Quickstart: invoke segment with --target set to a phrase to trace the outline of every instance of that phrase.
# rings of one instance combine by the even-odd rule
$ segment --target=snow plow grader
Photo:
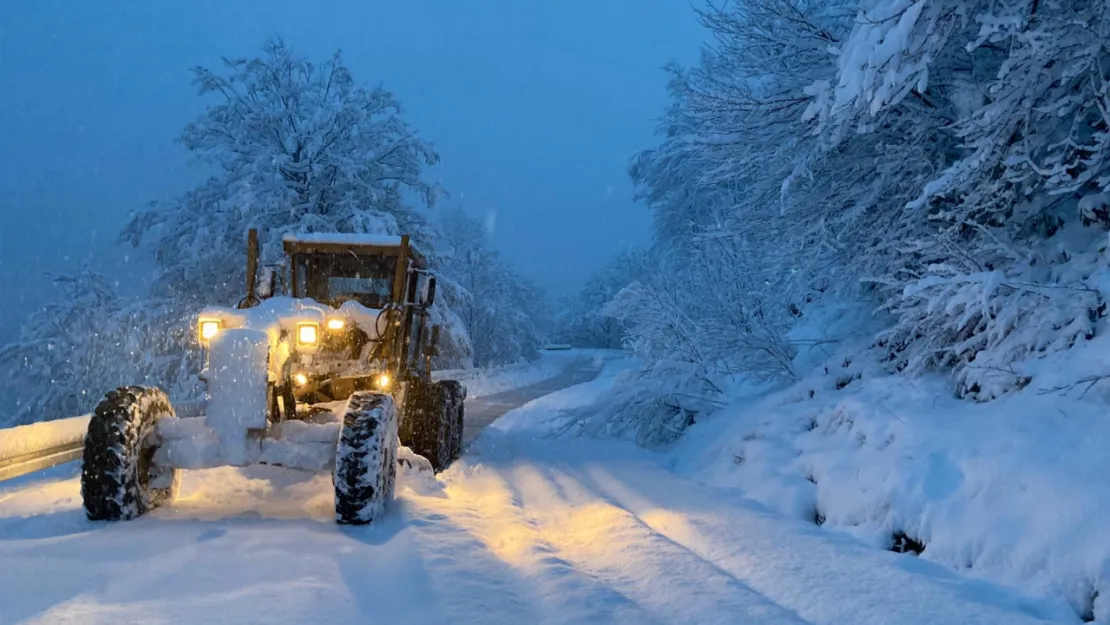
[[[333,474],[336,521],[345,524],[368,524],[378,519],[393,496],[400,444],[424,459],[407,457],[438,473],[460,456],[465,390],[457,381],[432,381],[431,368],[440,328],[430,324],[429,311],[435,300],[436,283],[423,257],[407,237],[336,233],[286,236],[283,241],[287,265],[258,269],[258,233],[249,231],[245,297],[233,308],[211,307],[198,314],[196,331],[207,360],[201,376],[207,387],[201,416],[178,418],[165,392],[153,387],[126,387],[109,392],[94,411],[85,439],[81,485],[84,508],[90,520],[129,520],[174,499],[181,470],[269,464]]]

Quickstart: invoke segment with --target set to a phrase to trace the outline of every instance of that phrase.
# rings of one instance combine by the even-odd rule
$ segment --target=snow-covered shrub
[[[627,346],[646,362],[664,361],[694,364],[720,374],[742,374],[758,379],[795,377],[791,363],[797,351],[785,335],[794,319],[789,310],[789,303],[782,292],[775,293],[769,280],[760,281],[742,252],[720,240],[707,240],[695,255],[683,256],[660,254],[649,275],[620,291],[604,311],[628,327]]]
[[[1097,290],[1081,281],[1069,283],[1032,283],[1027,272],[998,270],[970,272],[948,264],[928,267],[928,274],[907,287],[901,296],[893,299],[891,309],[899,321],[894,327],[880,334],[878,344],[888,350],[895,369],[914,373],[926,370],[956,370],[956,394],[982,401],[993,399],[1011,390],[1023,388],[1030,382],[1030,375],[1014,367],[1033,358],[1072,347],[1075,341],[1092,338],[1095,332],[1095,323],[1104,313],[1103,295]]]
[[[643,445],[660,446],[673,441],[722,395],[729,380],[739,376],[763,382],[794,379],[793,361],[798,349],[788,334],[801,311],[791,306],[782,282],[775,284],[759,275],[747,260],[745,250],[729,239],[703,237],[679,250],[655,249],[637,280],[617,293],[601,312],[626,327],[625,345],[645,363],[642,371],[617,383],[616,391],[602,403],[576,416],[576,431],[590,435],[632,436]]]
[[[563,435],[630,439],[647,448],[664,448],[678,439],[686,429],[697,421],[699,415],[708,413],[716,405],[710,396],[718,393],[704,367],[691,363],[667,361],[652,364],[648,369],[621,373],[612,390],[595,403],[566,411],[558,417],[561,425],[552,429],[556,435]]]
[[[1110,227],[1110,194],[1104,193],[1100,193],[1085,196],[1081,199],[1077,206],[1081,223],[1085,226],[1090,226],[1095,224],[1099,224],[1104,227]]]

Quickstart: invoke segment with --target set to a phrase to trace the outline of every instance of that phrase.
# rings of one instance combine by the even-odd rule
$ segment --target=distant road
[[[508,412],[539,398],[565,388],[590,381],[597,377],[602,367],[602,362],[593,360],[586,360],[570,364],[565,371],[557,376],[530,386],[509,390],[504,392],[467,401],[465,405],[464,446],[474,440],[485,427]]]

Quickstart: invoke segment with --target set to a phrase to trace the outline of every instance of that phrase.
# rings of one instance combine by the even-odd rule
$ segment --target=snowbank
[[[1059,356],[1041,361],[1032,385],[1020,393],[982,405],[955,399],[948,381],[875,375],[848,361],[833,361],[791,388],[752,399],[741,399],[691,428],[669,456],[675,469],[710,485],[742,488],[745,495],[781,512],[852,535],[877,548],[890,549],[895,535],[923,543],[922,557],[969,576],[988,579],[1035,593],[1065,598],[1083,618],[1110,618],[1110,604],[1097,598],[1110,596],[1110,489],[1105,476],[1110,473],[1110,428],[1099,382],[1061,389],[1092,369],[1092,361],[1104,361],[1109,345],[1100,337]]]
[[[0,430],[0,460],[11,458],[59,446],[82,441],[86,433],[90,415],[37,423]]]

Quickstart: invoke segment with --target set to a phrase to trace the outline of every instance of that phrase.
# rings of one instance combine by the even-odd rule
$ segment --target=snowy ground
[[[77,480],[63,476],[0,486],[0,623],[316,623],[320,622],[489,623],[748,623],[881,624],[1079,622],[1070,607],[954,575],[939,564],[878,549],[850,535],[781,514],[729,490],[700,485],[664,467],[660,456],[621,442],[549,439],[541,434],[552,413],[593,400],[610,390],[615,372],[628,365],[611,360],[599,379],[539,399],[477,439],[466,457],[435,481],[426,474],[400,475],[398,497],[386,522],[370,528],[343,528],[332,523],[330,478],[273,467],[187,472],[181,500],[138,521],[111,525],[86,522],[80,509]]]

